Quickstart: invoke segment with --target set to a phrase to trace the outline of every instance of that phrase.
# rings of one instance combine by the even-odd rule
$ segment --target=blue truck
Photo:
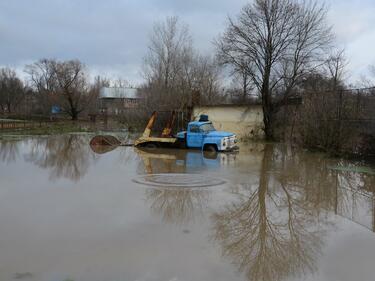
[[[208,116],[204,115],[201,115],[199,121],[193,121],[188,124],[186,131],[178,132],[176,136],[172,134],[172,127],[175,119],[173,113],[162,132],[161,136],[151,136],[151,131],[157,115],[155,111],[150,119],[142,136],[135,142],[135,146],[151,148],[164,147],[193,148],[208,151],[215,151],[217,152],[237,150],[237,139],[235,134],[230,132],[218,131],[214,128],[212,122],[208,120]]]
[[[236,135],[232,133],[223,131],[217,131],[213,126],[212,122],[208,121],[193,121],[188,124],[187,131],[177,133],[177,138],[178,142],[184,144],[186,148],[198,148],[207,151],[229,151],[233,150],[237,148],[237,142]]]

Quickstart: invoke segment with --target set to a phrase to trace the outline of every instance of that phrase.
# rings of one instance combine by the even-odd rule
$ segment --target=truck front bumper
[[[236,145],[231,147],[227,147],[224,149],[220,151],[222,152],[229,152],[238,151],[239,149],[240,148]]]
[[[237,139],[235,135],[232,135],[234,136],[224,138],[221,140],[220,151],[235,151],[239,149],[239,147],[237,145]]]

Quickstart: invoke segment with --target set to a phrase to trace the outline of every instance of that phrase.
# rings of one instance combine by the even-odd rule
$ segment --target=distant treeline
[[[331,26],[327,22],[327,8],[318,1],[304,0],[258,0],[245,5],[239,12],[238,16],[228,18],[225,30],[213,40],[214,54],[204,55],[195,48],[188,26],[175,17],[169,17],[164,21],[155,23],[149,39],[148,52],[145,54],[141,71],[144,81],[139,87],[139,94],[143,102],[139,108],[143,111],[170,109],[184,111],[194,103],[207,104],[232,103],[246,104],[255,102],[262,105],[264,116],[264,135],[269,140],[286,139],[302,143],[306,146],[339,153],[346,151],[356,153],[366,147],[365,153],[369,153],[368,146],[362,143],[372,140],[371,125],[360,125],[361,129],[357,136],[350,140],[354,145],[347,145],[347,135],[353,126],[348,120],[357,120],[360,114],[363,121],[370,111],[361,109],[355,101],[355,93],[349,91],[345,79],[350,78],[345,51],[336,44]],[[96,77],[94,81],[89,81],[87,67],[77,60],[61,61],[53,59],[42,59],[24,68],[27,75],[26,81],[22,81],[13,70],[6,68],[0,70],[0,110],[4,113],[23,112],[32,101],[35,105],[32,110],[37,111],[41,114],[49,114],[52,106],[58,105],[64,113],[75,119],[84,113],[97,112],[97,101],[100,88],[112,84],[109,78]],[[365,95],[361,95],[361,102],[370,102],[373,91],[369,89]],[[143,119],[146,114],[139,114]]]

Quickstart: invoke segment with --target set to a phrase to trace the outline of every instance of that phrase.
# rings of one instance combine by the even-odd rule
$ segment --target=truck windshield
[[[204,125],[200,126],[200,130],[203,132],[208,132],[215,131],[215,130],[214,126],[210,123],[206,124],[202,124]]]

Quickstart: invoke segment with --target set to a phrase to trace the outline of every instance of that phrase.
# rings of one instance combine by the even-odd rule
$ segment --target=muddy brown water
[[[321,154],[291,149],[284,145],[255,143],[241,146],[240,154],[203,154],[199,151],[175,150],[162,150],[144,151],[129,147],[121,147],[103,154],[96,154],[90,148],[88,135],[64,135],[56,137],[29,138],[0,141],[0,280],[77,281],[129,280],[134,281],[215,281],[242,280],[375,281],[375,216],[374,203],[375,177],[371,172],[372,167],[361,168],[363,164],[337,159],[331,159]]]

